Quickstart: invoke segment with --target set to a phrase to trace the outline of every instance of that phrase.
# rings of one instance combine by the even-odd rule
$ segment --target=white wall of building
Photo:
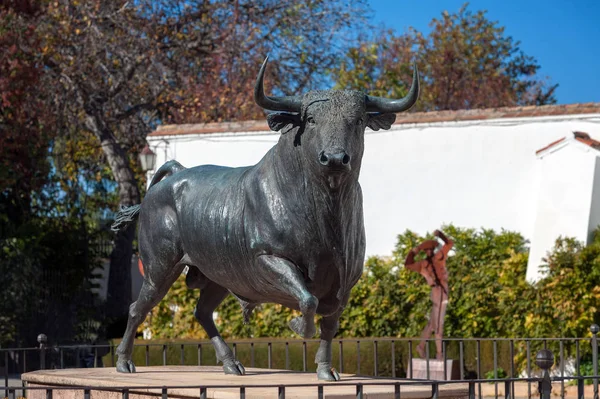
[[[541,173],[543,160],[536,158],[536,151],[574,131],[588,132],[593,139],[600,139],[600,114],[526,118],[394,125],[391,130],[375,132],[368,130],[365,136],[365,151],[360,180],[363,189],[366,233],[367,237],[367,255],[390,255],[395,245],[397,235],[407,229],[423,234],[449,222],[464,227],[517,230],[530,240],[536,228],[536,215],[539,220],[550,216],[538,215],[537,207],[540,185],[544,180]],[[162,165],[166,159],[176,159],[187,167],[205,164],[243,166],[256,163],[277,141],[279,135],[274,132],[226,133],[168,136],[148,136],[149,143],[158,156],[157,165]],[[584,225],[591,219],[589,206],[585,222],[581,222],[578,214],[573,231],[585,241]],[[553,163],[560,166],[564,162],[567,169],[575,167],[571,158],[563,160],[557,158]],[[600,211],[593,216],[600,221]]]
[[[593,240],[595,231],[600,225],[600,157],[597,156],[595,159],[595,169],[593,185],[592,197],[590,213],[590,219],[588,225],[588,233],[587,242],[589,243]]]
[[[568,237],[575,237],[584,242],[588,242],[589,234],[599,224],[591,225],[597,217],[598,210],[592,208],[593,191],[600,187],[595,187],[597,158],[600,152],[572,138],[569,138],[540,155],[539,160],[541,164],[541,179],[537,195],[534,229],[531,239],[531,243],[527,279],[532,282],[540,278],[540,271],[536,266],[544,263],[543,258],[547,255],[547,251],[554,246],[556,240],[559,236]]]

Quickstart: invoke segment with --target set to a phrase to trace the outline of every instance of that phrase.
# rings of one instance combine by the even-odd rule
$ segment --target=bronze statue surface
[[[446,266],[446,262],[449,252],[454,244],[452,240],[446,237],[443,232],[436,230],[433,234],[443,240],[444,244],[438,251],[434,251],[438,245],[437,240],[429,240],[425,241],[416,247],[410,250],[405,261],[405,267],[410,270],[420,273],[425,279],[427,283],[431,288],[431,297],[432,307],[428,323],[421,334],[421,341],[417,347],[417,351],[421,357],[425,357],[425,350],[426,340],[433,334],[436,339],[436,357],[439,361],[443,358],[442,347],[442,341],[445,314],[449,296],[448,277]],[[420,261],[415,261],[415,256],[423,251],[426,258]]]
[[[274,302],[299,311],[303,314],[290,322],[291,330],[308,339],[316,333],[314,317],[321,314],[320,333],[321,342],[315,358],[318,378],[324,380],[339,380],[339,375],[331,365],[331,342],[338,329],[338,320],[348,301],[351,290],[362,274],[365,254],[365,239],[361,188],[358,181],[364,148],[364,134],[366,127],[376,130],[390,128],[398,112],[408,110],[417,100],[419,88],[416,66],[412,86],[406,98],[389,100],[350,90],[323,90],[311,91],[302,96],[270,97],[263,93],[263,80],[267,59],[259,71],[254,93],[255,101],[259,106],[272,111],[267,118],[270,129],[281,132],[279,141],[256,165],[237,168],[207,165],[187,169],[175,161],[169,161],[156,172],[142,204],[124,209],[118,214],[113,228],[118,229],[139,218],[139,249],[144,269],[144,281],[137,301],[131,304],[126,332],[118,348],[117,371],[136,372],[131,358],[135,332],[148,313],[164,296],[185,267],[189,267],[186,281],[189,287],[201,289],[195,312],[196,318],[207,332],[226,373],[241,375],[246,371],[221,337],[213,320],[213,312],[228,294],[233,294],[239,301],[247,321],[254,308],[261,303]]]

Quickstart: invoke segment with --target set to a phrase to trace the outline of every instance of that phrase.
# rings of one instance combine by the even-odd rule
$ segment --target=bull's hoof
[[[136,369],[134,364],[132,360],[117,360],[116,368],[118,372],[125,373],[135,373]]]
[[[225,374],[242,375],[246,374],[245,373],[245,369],[243,365],[238,360],[234,360],[230,362],[225,363],[223,367]]]
[[[338,372],[329,364],[327,365],[322,365],[324,366],[319,365],[317,368],[317,376],[319,380],[330,381],[340,381],[340,376]]]
[[[293,319],[289,322],[289,326],[292,331],[304,338],[307,339],[314,337],[316,333],[316,327],[312,321],[312,323],[306,322],[303,316],[300,316]]]

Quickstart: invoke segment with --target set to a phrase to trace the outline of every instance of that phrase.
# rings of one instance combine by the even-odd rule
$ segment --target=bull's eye
[[[364,122],[363,118],[359,118],[357,121],[357,125],[360,126],[362,126],[363,122]]]
[[[310,115],[307,119],[307,123],[310,125],[314,125],[316,123],[313,117],[311,116]]]

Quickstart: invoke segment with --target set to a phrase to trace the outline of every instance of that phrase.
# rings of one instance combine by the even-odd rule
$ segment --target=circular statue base
[[[27,387],[52,387],[52,399],[124,399],[193,398],[258,398],[262,399],[275,398],[318,398],[318,384],[323,385],[323,398],[357,398],[357,384],[368,384],[361,387],[365,398],[395,398],[395,384],[411,381],[404,379],[389,379],[365,377],[348,374],[341,374],[341,382],[326,382],[317,380],[316,373],[254,368],[248,368],[244,376],[225,375],[221,367],[201,366],[159,366],[155,367],[139,367],[134,374],[119,373],[113,368],[43,370],[22,374],[22,380],[27,382]],[[400,398],[432,398],[432,383],[425,382],[418,385],[400,385]],[[464,384],[439,385],[438,398],[468,398],[468,386]],[[47,399],[47,391],[43,389],[32,389],[27,392],[27,399]],[[244,387],[244,396],[240,396],[240,387]],[[85,393],[85,389],[89,389],[89,398]],[[129,388],[124,396],[123,388]],[[367,385],[371,383],[390,385]],[[201,392],[200,386],[207,388]],[[166,391],[160,387],[169,387]],[[282,396],[280,387],[284,387]]]

